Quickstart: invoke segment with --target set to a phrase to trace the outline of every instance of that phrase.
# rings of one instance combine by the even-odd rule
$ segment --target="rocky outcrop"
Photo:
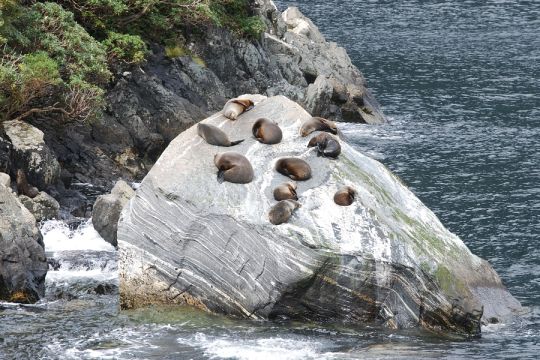
[[[16,169],[23,169],[27,177],[29,183],[35,186],[40,190],[45,190],[50,186],[54,186],[59,179],[61,168],[54,154],[44,142],[44,133],[35,127],[23,121],[14,120],[2,122],[3,128],[13,147],[13,167]]]
[[[45,255],[43,242],[41,234],[36,225],[35,218],[18,200],[14,193],[10,189],[0,184],[0,300],[24,303],[32,303],[44,296],[45,286],[45,278],[48,266]]]
[[[53,197],[42,191],[38,193],[37,197],[31,198],[24,195],[20,195],[19,199],[24,206],[29,210],[38,222],[44,220],[58,218],[59,216],[60,205]]]
[[[213,158],[222,148],[211,146],[198,137],[195,127],[186,130],[172,142],[146,177],[122,214],[118,229],[121,303],[123,307],[135,307],[153,303],[174,303],[187,304],[213,312],[254,319],[289,318],[303,320],[325,320],[367,324],[379,324],[392,328],[424,327],[432,330],[470,335],[479,334],[481,322],[491,318],[504,319],[521,306],[506,290],[497,274],[488,263],[472,254],[459,238],[447,231],[434,214],[421,203],[405,186],[380,163],[359,153],[342,141],[342,154],[335,160],[317,157],[315,151],[306,147],[309,137],[299,137],[299,125],[311,116],[297,104],[281,96],[267,98],[253,95],[255,107],[232,122],[218,113],[203,121],[246,140],[233,149],[249,158],[255,172],[254,181],[249,184],[218,183]],[[272,195],[274,187],[288,179],[274,171],[275,160],[285,156],[297,156],[308,162],[312,169],[312,179],[298,183],[297,194],[302,205],[285,225],[273,226],[268,219],[268,211],[275,202]],[[283,142],[270,146],[259,143],[251,135],[251,125],[262,116],[278,122],[283,132]],[[354,204],[342,208],[333,202],[334,192],[344,185],[353,186],[358,192]]]
[[[3,186],[7,188],[10,188],[11,184],[11,180],[9,175],[5,173],[1,172],[0,173],[0,186]]]
[[[120,180],[114,186],[110,194],[102,195],[97,198],[93,208],[92,217],[92,222],[95,229],[103,238],[105,240],[114,246],[117,246],[117,228],[118,222],[122,209],[135,194],[134,190],[124,181]]]

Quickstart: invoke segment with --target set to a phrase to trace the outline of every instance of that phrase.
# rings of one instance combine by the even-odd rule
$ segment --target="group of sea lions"
[[[337,135],[338,131],[335,122],[319,117],[313,117],[303,123],[300,129],[300,136],[305,137],[315,131],[322,131],[308,141],[308,147],[316,147],[317,156],[321,156],[336,159],[341,152],[341,146],[338,139],[331,134]],[[224,181],[242,184],[251,182],[254,177],[253,167],[248,159],[240,153],[229,151],[214,155],[214,164],[218,169],[217,178],[220,183]],[[277,202],[269,211],[269,220],[272,224],[277,225],[287,222],[297,208],[301,207],[296,190],[298,186],[293,182],[285,182],[276,187],[273,192],[274,197]],[[286,157],[278,160],[275,165],[275,170],[295,181],[304,181],[311,178],[311,169],[308,163],[300,158]],[[273,121],[266,118],[259,118],[252,127],[252,134],[261,143],[271,145],[281,142],[283,135],[279,126]],[[233,141],[229,140],[227,134],[217,127],[212,125],[199,123],[197,127],[198,135],[211,145],[230,147],[241,143],[244,139]],[[234,98],[228,101],[225,105],[222,112],[224,116],[231,120],[235,120],[243,113],[251,109],[255,104],[249,99]],[[344,186],[337,191],[334,196],[334,202],[341,206],[349,206],[355,200],[356,190],[349,186]]]

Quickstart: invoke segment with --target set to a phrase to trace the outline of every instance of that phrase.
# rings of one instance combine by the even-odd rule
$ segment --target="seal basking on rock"
[[[227,152],[214,155],[214,163],[218,169],[217,178],[220,183],[224,181],[243,184],[251,182],[254,176],[254,172],[251,164],[245,156],[235,152]]]
[[[341,152],[341,146],[338,140],[333,136],[325,132],[322,132],[312,138],[309,142],[307,146],[312,147],[317,146],[317,152],[318,156],[337,158]]]
[[[301,207],[300,203],[294,200],[282,200],[275,205],[271,208],[268,216],[269,220],[272,224],[277,225],[287,222],[297,208]]]
[[[244,139],[235,141],[230,141],[228,137],[222,130],[215,126],[207,124],[199,123],[197,125],[197,129],[198,135],[202,138],[209,144],[219,146],[228,147],[236,145],[244,141]]]
[[[253,101],[246,99],[242,99],[236,98],[228,101],[225,105],[222,112],[224,116],[232,120],[235,120],[241,114],[247,110],[254,105]]]
[[[30,185],[27,180],[26,176],[23,170],[18,168],[16,176],[16,185],[18,194],[21,194],[29,197],[30,198],[35,198],[39,193],[38,189],[35,187]]]
[[[264,118],[259,118],[254,124],[252,128],[252,132],[255,138],[260,142],[266,144],[275,144],[279,143],[282,139],[282,132],[279,126],[274,122],[268,119]]]
[[[355,189],[350,186],[344,186],[337,191],[334,196],[334,202],[339,205],[342,206],[347,206],[351,205],[354,201],[357,193]]]
[[[275,167],[276,171],[294,180],[299,181],[307,180],[311,178],[311,169],[308,163],[304,160],[297,158],[289,157],[287,158],[282,158],[277,161]]]
[[[297,186],[294,182],[285,182],[276,187],[273,192],[274,199],[278,201],[291,199],[294,200],[298,200],[298,197],[296,192]]]
[[[337,134],[338,132],[336,124],[332,121],[319,117],[313,117],[303,123],[300,129],[300,133],[303,138],[308,135],[314,131],[324,131],[329,132],[333,134]]]

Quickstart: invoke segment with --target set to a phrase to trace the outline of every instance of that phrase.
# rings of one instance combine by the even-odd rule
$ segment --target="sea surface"
[[[281,10],[290,5],[298,6],[320,29],[326,38],[346,48],[352,60],[362,71],[390,121],[380,126],[345,124],[340,126],[357,149],[381,161],[402,178],[418,197],[431,208],[451,231],[459,235],[474,253],[490,261],[512,293],[529,309],[527,314],[511,323],[484,326],[482,338],[462,341],[435,337],[422,331],[393,331],[370,327],[356,328],[313,324],[234,321],[193,311],[157,308],[118,315],[116,253],[95,232],[88,221],[70,225],[55,220],[42,224],[47,254],[58,265],[47,275],[47,299],[31,307],[0,302],[0,359],[383,359],[445,358],[454,359],[538,359],[540,355],[540,1],[387,1],[351,0],[305,1],[276,1]]]

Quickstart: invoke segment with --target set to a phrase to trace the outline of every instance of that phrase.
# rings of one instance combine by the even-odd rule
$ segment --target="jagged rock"
[[[0,173],[0,186],[5,186],[3,187],[10,188],[11,186],[11,179],[9,175],[5,173],[1,172]]]
[[[316,81],[308,86],[305,102],[305,106],[306,110],[312,114],[322,114],[330,107],[332,99],[333,91],[332,86],[323,74],[317,77]]]
[[[247,140],[233,148],[249,159],[255,171],[254,181],[246,185],[217,182],[213,157],[224,150],[201,141],[194,126],[180,134],[168,147],[143,181],[136,194],[124,209],[118,227],[118,237],[121,305],[125,308],[155,303],[176,303],[192,305],[208,311],[255,319],[291,318],[300,320],[335,321],[366,324],[380,324],[393,328],[423,327],[439,331],[475,335],[479,333],[482,319],[505,318],[520,308],[520,303],[509,294],[490,265],[470,252],[460,239],[446,230],[434,214],[428,209],[392,174],[380,163],[359,153],[342,141],[342,153],[336,161],[318,157],[315,151],[306,147],[309,137],[299,137],[299,126],[311,116],[297,104],[281,96],[269,98],[253,96],[256,106],[233,121],[228,121],[219,113],[203,121],[221,127],[225,132]],[[285,156],[298,156],[310,164],[313,176],[309,181],[297,182],[299,201],[302,205],[285,224],[274,226],[268,221],[268,211],[274,203],[273,188],[288,179],[274,171],[275,160]],[[278,122],[283,131],[283,142],[272,146],[261,144],[250,136],[252,124],[262,116]],[[334,192],[345,184],[357,189],[356,201],[351,205],[343,208],[333,203]]]
[[[42,191],[38,193],[37,197],[31,198],[24,195],[20,195],[19,199],[28,210],[33,214],[37,222],[44,220],[58,218],[59,214],[60,206],[58,202],[54,198],[48,194]]]
[[[25,303],[32,303],[44,296],[45,288],[45,278],[48,266],[44,250],[44,246],[41,234],[36,225],[36,221],[32,214],[25,208],[10,189],[0,185],[0,300]]]
[[[13,146],[13,167],[17,169],[23,169],[27,177],[29,183],[35,186],[40,190],[44,190],[51,185],[55,185],[60,175],[60,166],[54,154],[44,142],[44,133],[35,127],[23,121],[16,120],[2,122],[3,127],[7,136],[10,140]]]
[[[103,238],[105,240],[114,246],[117,246],[117,227],[120,214],[123,208],[127,203],[135,194],[134,190],[123,180],[119,180],[113,188],[110,194],[102,195],[97,198],[92,211],[92,222],[95,229]]]

